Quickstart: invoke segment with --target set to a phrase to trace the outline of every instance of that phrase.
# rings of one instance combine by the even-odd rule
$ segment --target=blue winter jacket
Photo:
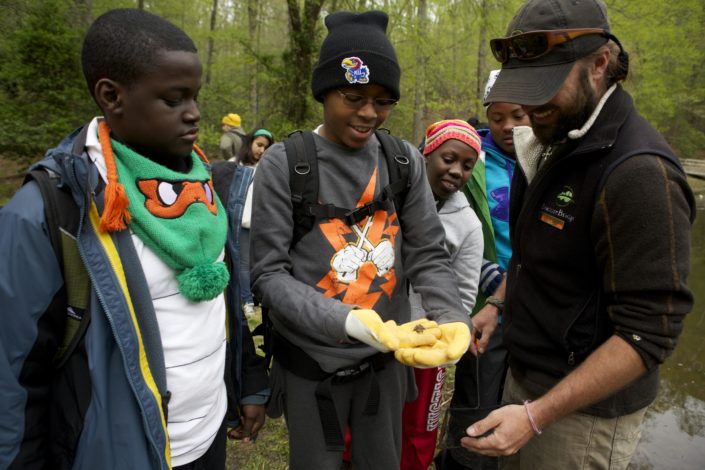
[[[128,288],[131,279],[143,277],[140,263],[130,256],[128,230],[106,235],[97,229],[103,204],[103,182],[83,147],[84,137],[79,128],[34,167],[45,167],[58,174],[62,185],[68,186],[80,210],[81,222],[76,244],[91,281],[89,307],[91,318],[84,340],[67,365],[58,369],[51,363],[64,332],[63,319],[48,314],[64,282],[47,230],[42,199],[36,182],[24,185],[0,213],[0,352],[0,468],[147,469],[171,469],[164,401],[169,401],[159,389],[157,377],[164,377],[162,351],[155,351],[154,344],[161,345],[158,333],[150,329],[150,322],[140,318],[141,310],[135,307],[143,295]],[[236,281],[227,289],[229,353],[225,373],[229,399],[229,424],[235,425],[239,396],[257,396],[267,389],[267,379],[262,360],[255,353],[248,327],[237,301],[239,294]],[[238,246],[230,237],[227,251],[230,266],[238,266]],[[228,209],[241,211],[244,193]]]

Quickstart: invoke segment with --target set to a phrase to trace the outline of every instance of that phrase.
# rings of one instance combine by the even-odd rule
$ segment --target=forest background
[[[522,0],[154,0],[0,0],[0,156],[6,161],[36,160],[66,134],[99,113],[87,91],[80,67],[81,42],[92,19],[115,7],[139,7],[159,15],[181,27],[194,39],[204,66],[204,81],[199,100],[202,116],[199,144],[211,155],[216,156],[222,115],[233,112],[240,113],[245,131],[260,127],[271,129],[279,141],[295,129],[313,128],[320,123],[322,110],[310,95],[310,77],[325,30],[323,16],[336,10],[382,9],[390,14],[388,33],[396,48],[402,71],[400,102],[385,125],[395,134],[418,144],[428,123],[444,118],[485,117],[481,100],[488,71],[500,67],[489,51],[488,40],[505,35],[506,27]],[[638,108],[666,137],[681,158],[705,158],[705,3],[701,0],[680,0],[666,4],[659,0],[606,0],[613,30],[631,56],[630,75],[625,86],[635,99]]]
[[[216,156],[222,116],[233,111],[241,115],[244,129],[269,128],[279,141],[295,129],[311,129],[321,122],[322,108],[310,95],[310,77],[325,30],[323,17],[332,11],[382,9],[390,14],[388,33],[395,47],[402,70],[400,102],[385,124],[395,134],[418,144],[427,124],[445,118],[485,117],[481,100],[489,70],[500,68],[488,49],[489,38],[505,36],[506,28],[521,0],[65,0],[0,0],[0,206],[8,200],[22,180],[20,174],[71,131],[99,113],[88,92],[80,68],[80,53],[83,37],[92,20],[107,10],[118,7],[140,7],[180,25],[194,40],[204,65],[204,84],[198,101],[202,116],[199,144],[212,157]],[[705,0],[606,0],[613,31],[630,55],[630,73],[624,87],[631,93],[640,112],[663,133],[680,158],[705,158]],[[229,465],[245,470],[285,470],[287,451],[286,430],[281,420],[269,420],[256,445],[229,443]],[[446,400],[452,389],[453,369],[446,384]],[[668,443],[658,447],[652,452],[669,453]],[[690,184],[697,183],[705,195],[704,181],[692,179]]]

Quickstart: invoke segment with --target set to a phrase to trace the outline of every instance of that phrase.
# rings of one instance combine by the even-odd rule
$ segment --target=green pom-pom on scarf
[[[210,300],[216,297],[223,292],[229,281],[229,273],[225,264],[222,261],[213,263],[197,265],[191,268],[185,269],[177,275],[177,279],[180,291],[184,297],[193,302],[198,302]]]

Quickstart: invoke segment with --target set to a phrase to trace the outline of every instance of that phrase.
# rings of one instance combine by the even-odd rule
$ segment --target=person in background
[[[511,248],[509,240],[509,197],[512,178],[515,170],[516,158],[512,130],[517,126],[526,126],[531,122],[519,104],[492,101],[485,106],[489,128],[478,131],[482,139],[482,153],[469,182],[462,189],[475,212],[482,222],[484,241],[483,265],[477,302],[472,315],[472,322],[478,338],[455,367],[455,385],[449,412],[450,425],[446,445],[451,451],[443,451],[435,461],[439,469],[450,470],[467,468],[478,469],[497,469],[499,462],[497,458],[470,452],[458,445],[466,427],[474,421],[483,417],[500,404],[507,367],[506,362],[507,351],[502,344],[501,334],[493,335],[503,306],[505,286],[505,274],[511,255]],[[484,94],[485,100],[500,71],[495,69],[489,75]],[[469,410],[474,408],[478,411],[473,412],[456,410]]]
[[[270,146],[274,143],[274,141],[272,133],[266,129],[260,128],[248,134],[244,138],[242,147],[237,155],[235,160],[238,164],[248,166],[255,167],[266,150]]]
[[[232,185],[242,183],[247,187],[246,197],[240,213],[239,234],[238,240],[240,256],[238,280],[240,289],[240,300],[243,307],[243,311],[248,318],[254,314],[254,298],[251,290],[250,275],[250,237],[252,198],[253,187],[251,183],[255,173],[257,164],[266,150],[274,141],[271,132],[265,129],[257,129],[245,137],[243,147],[237,157],[236,161],[217,162],[213,163],[213,174],[214,188],[226,208],[230,203],[230,193]],[[253,171],[237,171],[238,166],[249,168]],[[235,221],[230,221],[232,227]]]
[[[241,126],[241,118],[239,114],[231,113],[222,118],[222,128],[223,133],[221,136],[219,145],[221,157],[225,160],[234,160],[244,145],[244,140],[246,133]]]
[[[97,468],[110,470],[139,469],[225,469],[227,425],[232,438],[254,440],[264,421],[264,406],[269,396],[263,358],[258,356],[238,304],[226,293],[237,276],[229,259],[237,259],[237,253],[226,247],[227,213],[213,192],[207,157],[195,145],[201,115],[196,101],[202,84],[202,67],[194,42],[174,24],[140,9],[116,9],[99,16],[89,28],[83,42],[81,63],[90,94],[103,114],[72,133],[33,167],[51,175],[58,188],[51,195],[56,198],[65,187],[81,220],[80,231],[65,238],[73,241],[73,266],[64,252],[63,267],[55,255],[45,213],[52,205],[43,198],[36,180],[25,183],[0,213],[0,319],[0,382],[3,388],[0,404],[0,468],[44,469]],[[54,360],[71,325],[84,329],[73,352],[59,368]]]
[[[514,133],[518,167],[513,179],[509,216],[512,255],[507,276],[502,330],[509,363],[502,407],[468,427],[461,444],[473,452],[505,456],[503,468],[578,469],[626,469],[636,448],[646,408],[657,397],[659,365],[672,353],[694,299],[687,285],[690,255],[690,232],[695,213],[693,196],[678,160],[664,138],[637,112],[628,93],[619,85],[628,73],[628,56],[610,29],[606,5],[600,0],[529,0],[521,7],[508,27],[508,36],[490,41],[494,56],[503,66],[485,102],[519,102],[531,121],[531,127],[516,127]]]
[[[478,132],[483,129],[488,129],[488,124],[485,122],[481,122],[478,117],[474,116],[470,116],[466,121],[478,131]]]
[[[451,258],[451,266],[456,276],[464,312],[469,315],[475,304],[482,261],[483,247],[482,225],[459,189],[465,186],[471,176],[481,150],[480,136],[472,126],[461,120],[443,120],[430,125],[425,132],[425,145],[422,152],[425,160],[427,177],[445,233],[444,245]],[[402,419],[402,449],[401,470],[426,470],[432,462],[436,447],[439,420],[441,415],[443,385],[446,372],[444,367],[414,368],[418,399],[405,404]],[[412,290],[410,297],[412,311],[411,320],[423,318],[425,314],[420,295]]]

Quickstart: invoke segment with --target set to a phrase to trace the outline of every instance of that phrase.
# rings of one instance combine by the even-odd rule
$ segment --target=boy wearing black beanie
[[[460,303],[458,290],[443,243],[444,235],[426,179],[422,157],[410,144],[398,142],[404,149],[395,157],[409,168],[404,202],[397,208],[394,198],[381,196],[389,190],[392,170],[375,130],[385,121],[399,97],[400,70],[394,49],[386,36],[387,14],[377,11],[361,13],[337,12],[324,19],[329,32],[321,47],[319,61],[313,73],[311,86],[314,98],[323,103],[323,123],[312,135],[318,179],[317,203],[306,207],[314,218],[311,229],[298,238],[293,210],[299,202],[292,188],[298,180],[295,172],[308,172],[308,167],[289,166],[285,143],[274,144],[261,159],[255,178],[251,247],[253,290],[268,310],[274,328],[272,386],[269,415],[275,417],[285,413],[289,431],[290,469],[340,469],[345,427],[351,429],[353,464],[359,469],[399,468],[401,449],[401,415],[404,402],[416,394],[410,365],[428,367],[456,362],[470,344],[469,320]],[[428,318],[411,323],[407,281],[421,294]],[[339,208],[357,208],[365,213],[359,218],[334,215]]]

